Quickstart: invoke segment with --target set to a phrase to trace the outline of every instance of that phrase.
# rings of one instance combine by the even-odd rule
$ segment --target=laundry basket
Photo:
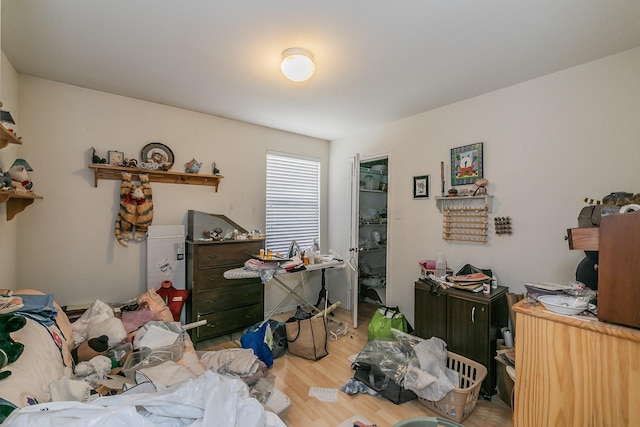
[[[482,382],[487,374],[487,369],[479,363],[452,352],[447,352],[447,367],[457,372],[459,377],[459,387],[452,390],[443,398],[437,401],[432,401],[419,397],[419,402],[431,410],[445,417],[457,422],[461,422],[469,416],[476,406],[478,396]]]

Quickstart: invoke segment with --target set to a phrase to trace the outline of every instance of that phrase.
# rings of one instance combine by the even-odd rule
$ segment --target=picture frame
[[[454,148],[451,149],[451,185],[456,186],[460,185],[473,184],[476,180],[484,177],[483,162],[483,142],[472,144]]]
[[[430,198],[430,175],[423,175],[419,176],[413,176],[413,199],[426,199]]]
[[[107,159],[107,163],[112,166],[120,166],[124,161],[125,160],[124,153],[119,151],[108,151]]]

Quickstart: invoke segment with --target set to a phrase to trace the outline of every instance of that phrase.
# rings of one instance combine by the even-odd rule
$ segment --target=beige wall
[[[18,267],[15,261],[18,244],[18,220],[14,219],[8,223],[6,220],[6,203],[0,204],[0,288],[6,288],[13,289],[12,284],[16,283],[18,279]],[[17,74],[3,53],[0,58],[0,100],[3,104],[2,109],[10,111],[15,121],[19,123],[19,112],[17,106]],[[7,171],[18,156],[19,146],[15,144],[10,144],[0,151],[0,169]],[[16,128],[18,136],[20,134],[20,130]]]
[[[366,157],[387,151],[390,155],[389,218],[390,260],[388,276],[388,304],[397,305],[413,319],[413,284],[419,274],[418,260],[434,259],[441,250],[454,271],[467,263],[493,269],[502,284],[508,285],[515,292],[523,292],[523,281],[549,281],[562,284],[575,279],[575,269],[584,255],[581,251],[570,251],[564,238],[567,228],[576,227],[578,214],[585,204],[581,197],[599,198],[613,191],[640,192],[639,166],[640,156],[640,48],[378,127],[367,132],[331,142],[330,173],[330,242],[338,252],[347,253],[348,243],[349,190],[342,183],[349,180],[349,160],[356,152]],[[490,236],[487,244],[448,242],[441,239],[442,217],[433,200],[412,200],[412,176],[428,174],[432,177],[431,193],[440,194],[440,162],[445,161],[448,169],[450,148],[484,141],[484,167],[490,194],[494,195],[494,210],[490,217]],[[513,223],[513,236],[494,235],[493,216],[511,216]],[[335,299],[347,300],[347,289],[331,289]]]
[[[194,158],[203,162],[202,173],[211,173],[211,165],[214,160],[224,176],[217,192],[211,187],[153,183],[154,225],[186,224],[187,209],[223,214],[248,229],[264,229],[265,191],[265,157],[267,149],[319,158],[323,164],[327,164],[329,142],[179,109],[20,75],[19,80],[20,127],[24,142],[19,152],[33,167],[34,190],[43,197],[19,215],[17,254],[16,259],[1,259],[2,271],[11,261],[18,267],[17,284],[2,276],[0,285],[15,289],[24,287],[35,288],[54,293],[60,304],[73,304],[90,302],[97,298],[114,302],[131,298],[146,289],[146,243],[131,243],[127,249],[115,243],[113,228],[118,206],[119,181],[104,180],[94,189],[92,170],[88,169],[90,147],[94,147],[103,158],[108,150],[124,151],[126,157],[139,158],[140,149],[149,142],[163,142],[171,148],[175,156],[174,170],[183,172],[185,163]],[[272,300],[277,297],[277,288],[268,294],[267,308],[275,305]],[[326,189],[328,168],[323,168],[322,183]],[[322,228],[326,230],[326,208],[322,215]],[[327,207],[326,190],[321,201]],[[5,220],[0,217],[0,227],[6,227]]]

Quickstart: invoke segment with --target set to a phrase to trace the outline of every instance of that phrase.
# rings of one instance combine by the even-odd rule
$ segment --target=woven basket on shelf
[[[482,382],[487,374],[487,369],[479,363],[452,352],[448,352],[447,363],[448,368],[458,372],[459,378],[459,387],[452,390],[443,398],[438,401],[432,401],[419,397],[419,401],[425,406],[435,412],[445,417],[457,422],[461,422],[469,416],[475,407]]]

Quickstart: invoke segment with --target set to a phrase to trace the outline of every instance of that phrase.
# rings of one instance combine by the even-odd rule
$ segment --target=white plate
[[[543,305],[546,309],[555,313],[570,315],[578,314],[584,311],[588,307],[588,303],[582,301],[575,297],[555,295],[544,295],[537,298]]]

